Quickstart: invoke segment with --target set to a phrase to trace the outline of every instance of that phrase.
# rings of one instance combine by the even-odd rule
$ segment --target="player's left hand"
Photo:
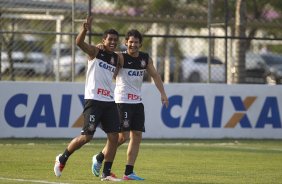
[[[92,19],[93,21],[93,16],[87,16],[86,21],[87,22],[84,22],[83,26],[85,30],[90,31],[91,27]]]
[[[167,109],[169,103],[168,100],[167,96],[166,95],[162,95],[161,98],[162,104],[166,106]]]

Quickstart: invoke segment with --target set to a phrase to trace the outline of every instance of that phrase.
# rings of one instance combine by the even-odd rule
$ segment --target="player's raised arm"
[[[96,46],[89,45],[89,44],[85,42],[86,33],[90,30],[90,28],[92,21],[93,17],[92,16],[88,16],[86,20],[86,22],[84,22],[82,28],[80,32],[76,38],[76,43],[78,47],[82,49],[85,53],[87,53],[90,59],[94,59],[98,52],[98,48],[94,47]]]

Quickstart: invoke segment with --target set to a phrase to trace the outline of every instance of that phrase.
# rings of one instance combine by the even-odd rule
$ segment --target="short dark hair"
[[[141,34],[138,30],[134,29],[130,30],[129,30],[126,35],[125,38],[125,40],[128,40],[130,36],[132,36],[139,39],[140,43],[142,43],[143,38]]]
[[[109,34],[113,34],[118,36],[116,37],[119,37],[119,33],[114,29],[109,29],[105,31],[104,30],[103,37],[105,39],[106,39],[108,35]]]

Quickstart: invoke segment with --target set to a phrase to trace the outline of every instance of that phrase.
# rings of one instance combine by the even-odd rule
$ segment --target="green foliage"
[[[135,166],[135,172],[146,179],[143,183],[150,184],[205,184],[209,183],[218,184],[233,184],[282,183],[282,159],[281,155],[282,151],[282,140],[276,140],[186,140],[144,140],[141,145],[140,153]],[[23,183],[38,183],[39,180],[46,183],[56,182],[81,184],[92,183],[104,183],[91,174],[91,157],[102,149],[106,140],[94,140],[80,149],[71,156],[63,172],[62,178],[55,178],[53,171],[53,167],[55,156],[63,151],[70,140],[66,139],[0,139],[0,183],[5,184],[19,182],[11,179],[24,179]],[[126,153],[127,145],[122,145],[118,150],[113,167],[113,171],[120,177],[123,175],[126,159]],[[130,181],[132,184],[141,182]]]
[[[154,14],[166,15],[170,14],[168,15],[173,15],[177,10],[178,9],[174,6],[175,2],[168,0],[154,0],[153,2],[152,0],[151,6],[149,8],[149,12],[152,12]]]
[[[269,50],[272,52],[281,54],[282,52],[282,45],[269,45],[271,46],[267,46],[271,48]]]

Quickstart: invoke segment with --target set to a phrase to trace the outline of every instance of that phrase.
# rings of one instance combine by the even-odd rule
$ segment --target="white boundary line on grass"
[[[37,183],[50,184],[71,184],[69,183],[54,182],[52,182],[41,180],[37,180],[23,179],[18,179],[10,178],[0,177],[0,180],[6,180],[10,181],[25,182]]]
[[[179,146],[196,147],[194,146],[201,147],[218,147],[218,148],[222,147],[236,149],[253,150],[263,150],[274,151],[278,151],[282,152],[282,148],[268,148],[260,147],[244,146],[244,142],[243,144],[239,143],[209,143],[211,144],[203,143],[141,143],[141,145],[150,146]]]
[[[276,148],[267,147],[269,148],[262,147],[258,147],[246,146],[246,144],[235,141],[236,142],[222,143],[185,143],[181,142],[169,143],[141,143],[141,147],[142,145],[147,146],[174,146],[179,147],[177,146],[198,147],[220,147],[218,148],[222,147],[235,149],[254,150],[258,150],[275,151],[282,152],[282,148]],[[106,144],[102,143],[88,143],[84,146],[90,146],[94,145],[99,146],[103,146]],[[128,143],[126,143],[122,145],[124,146],[128,146]],[[0,146],[6,145],[4,144],[0,144]],[[34,143],[28,143],[30,145]],[[16,145],[18,144],[13,144]],[[56,145],[58,144],[53,144]],[[1,180],[1,176],[0,178]]]

